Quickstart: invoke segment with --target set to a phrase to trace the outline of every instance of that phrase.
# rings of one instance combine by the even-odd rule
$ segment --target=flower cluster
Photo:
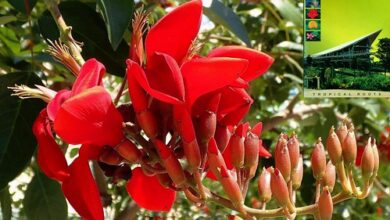
[[[45,89],[43,92],[49,103],[35,121],[33,131],[38,141],[38,162],[42,170],[47,176],[60,182],[65,196],[78,213],[85,219],[104,219],[103,210],[98,188],[89,167],[89,161],[94,160],[99,162],[107,176],[128,179],[126,189],[134,201],[143,208],[154,211],[169,211],[173,205],[177,191],[183,191],[190,200],[203,202],[210,193],[202,184],[202,180],[206,175],[219,180],[235,207],[242,210],[243,202],[242,191],[246,191],[250,180],[256,172],[259,156],[271,156],[262,146],[260,138],[261,122],[251,128],[248,123],[240,123],[253,101],[246,91],[249,82],[267,71],[273,62],[271,57],[261,52],[239,46],[227,46],[214,49],[205,57],[197,54],[195,41],[200,27],[202,12],[202,4],[200,0],[193,0],[176,8],[151,27],[143,41],[147,16],[141,13],[135,15],[126,76],[131,103],[116,107],[110,95],[101,82],[106,68],[95,59],[88,60],[80,67],[74,62],[69,62],[70,56],[64,58],[66,64],[77,76],[71,90],[63,90],[56,92]],[[68,144],[81,145],[78,155],[69,165],[64,155],[65,150],[56,143],[57,138]],[[65,51],[56,51],[60,55]]]

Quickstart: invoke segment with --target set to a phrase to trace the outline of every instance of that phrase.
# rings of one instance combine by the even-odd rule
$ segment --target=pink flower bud
[[[343,158],[347,166],[350,166],[354,164],[357,156],[357,144],[354,132],[355,131],[351,130],[349,131],[348,131],[347,135],[342,143],[342,148]]]
[[[218,125],[216,130],[215,135],[214,137],[217,143],[218,147],[220,151],[220,152],[224,152],[224,151],[226,148],[232,135],[232,129],[229,129],[229,127],[222,125]]]
[[[321,220],[330,220],[332,219],[333,207],[333,203],[331,195],[327,187],[324,187],[324,188],[320,196],[318,201],[318,205],[319,215]]]
[[[157,137],[159,132],[158,129],[157,122],[154,114],[149,110],[145,110],[137,114],[137,119],[139,124],[142,128],[147,136],[151,139],[153,139]]]
[[[114,148],[115,151],[121,156],[127,160],[133,163],[137,163],[141,158],[141,153],[139,149],[130,141],[126,139],[126,140],[121,143],[115,147]]]
[[[214,137],[216,129],[217,122],[217,118],[216,114],[221,96],[221,94],[219,93],[213,97],[208,104],[207,108],[201,115],[198,121],[197,132],[199,139],[202,143],[205,142],[207,143],[211,137]]]
[[[261,175],[259,176],[258,185],[258,191],[260,198],[261,201],[267,203],[265,202],[269,202],[272,196],[271,185],[271,174],[268,169],[263,168]]]
[[[343,123],[344,124],[340,125],[336,131],[336,133],[341,144],[342,144],[344,140],[348,133],[348,131],[347,126]]]
[[[289,196],[289,193],[286,181],[285,180],[278,169],[276,168],[271,176],[271,187],[272,195],[277,201],[280,205],[284,207],[288,206],[292,206]]]
[[[322,179],[322,184],[323,186],[327,186],[329,191],[332,192],[335,184],[336,178],[336,170],[334,165],[329,161],[326,168],[325,174]]]
[[[166,169],[168,174],[174,183],[179,187],[180,187],[184,186],[186,182],[186,178],[182,167],[180,163],[177,158],[173,155],[173,153],[164,143],[159,140],[157,140],[154,142],[159,154]]]
[[[291,178],[292,180],[292,185],[294,190],[296,190],[300,188],[303,177],[303,159],[301,154],[298,161],[298,163],[297,167],[293,170]]]
[[[218,168],[223,166],[226,167],[225,161],[224,161],[223,157],[218,148],[216,142],[214,138],[211,138],[208,144],[208,162],[210,170],[214,173],[214,175],[220,178],[220,173],[218,172]]]
[[[374,158],[374,175],[376,175],[379,168],[379,154],[378,149],[376,144],[376,140],[374,138],[372,142],[372,147]]]
[[[332,125],[332,127],[330,130],[326,143],[326,145],[329,157],[333,164],[337,164],[338,162],[342,160],[342,148],[341,143],[338,136],[337,135],[334,131],[334,127]]]
[[[248,129],[249,123],[244,123],[246,124],[241,124],[237,127],[235,132],[233,136],[232,136],[230,140],[231,150],[231,159],[232,163],[236,169],[241,169],[244,163],[245,149],[244,142],[244,138],[246,135]]]
[[[299,145],[300,145],[299,141],[297,138],[296,134],[294,133],[288,141],[287,144],[288,149],[291,163],[291,168],[294,170],[297,166],[299,162],[300,154],[300,149]]]
[[[371,138],[369,138],[368,141],[367,145],[365,147],[362,157],[361,168],[362,172],[362,176],[364,180],[368,180],[373,174],[373,173],[375,166],[375,159],[373,150],[371,144]]]
[[[244,167],[249,168],[255,166],[257,167],[258,163],[259,155],[259,147],[260,141],[257,135],[256,135],[251,132],[249,132],[246,138],[244,143],[245,149],[244,163]]]
[[[222,166],[218,168],[220,172],[219,178],[219,182],[222,184],[223,188],[230,200],[236,208],[242,206],[243,202],[243,197],[240,189],[237,183],[231,175],[225,166]]]
[[[311,157],[311,163],[314,177],[318,180],[319,180],[324,176],[326,168],[326,157],[325,153],[324,148],[321,142],[321,138],[320,137],[315,145]]]
[[[279,138],[279,140],[276,146],[275,151],[275,166],[282,174],[284,178],[287,182],[290,180],[291,170],[291,165],[289,153],[287,146],[287,142],[286,139],[282,138]]]

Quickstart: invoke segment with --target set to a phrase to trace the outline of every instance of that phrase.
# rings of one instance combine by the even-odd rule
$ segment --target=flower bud
[[[158,128],[156,119],[154,114],[149,110],[145,110],[137,114],[137,119],[139,124],[144,131],[147,136],[151,139],[153,139],[157,137],[158,135]]]
[[[362,158],[361,166],[362,176],[364,180],[368,180],[373,174],[373,173],[375,166],[375,159],[373,150],[371,146],[371,138],[369,138],[368,141],[367,145],[366,145],[363,153]]]
[[[300,188],[302,182],[303,176],[303,160],[302,155],[300,155],[297,166],[292,173],[292,175],[291,177],[293,189],[296,190]]]
[[[207,107],[203,113],[201,114],[198,122],[197,131],[199,139],[202,143],[205,142],[207,143],[210,139],[212,137],[214,137],[216,129],[217,122],[217,118],[216,114],[221,96],[221,94],[219,93],[213,97],[209,102]]]
[[[290,208],[289,209],[289,210],[292,209],[292,204],[290,200],[289,193],[286,181],[285,180],[278,169],[276,168],[271,176],[271,187],[272,195],[277,201],[281,206]]]
[[[194,169],[199,167],[201,163],[201,158],[200,149],[196,138],[191,116],[188,112],[189,111],[183,111],[182,114],[182,121],[180,125],[182,127],[180,132],[183,140],[183,145],[184,153],[191,168]]]
[[[335,184],[336,178],[336,170],[334,165],[329,161],[326,168],[325,174],[322,179],[322,184],[323,186],[327,186],[329,191],[332,192]]]
[[[275,166],[280,172],[284,178],[287,182],[290,180],[291,170],[291,165],[289,153],[287,146],[287,141],[283,138],[279,138],[279,140],[276,146],[275,151]]]
[[[332,219],[333,207],[333,203],[331,195],[327,187],[324,187],[322,192],[320,196],[318,201],[318,205],[319,215],[321,220],[330,220]]]
[[[260,141],[256,135],[251,132],[249,132],[245,139],[244,143],[245,149],[244,163],[244,167],[249,168],[255,166],[257,167],[258,163],[259,155],[259,149]]]
[[[251,132],[258,136],[259,137],[261,136],[262,130],[263,125],[262,122],[257,123],[256,126],[255,124],[251,130]]]
[[[300,148],[299,146],[300,144],[295,133],[293,133],[292,137],[288,140],[287,145],[290,158],[291,164],[291,169],[294,170],[297,166],[299,162],[300,154]]]
[[[178,159],[174,156],[172,151],[162,142],[159,140],[155,140],[155,146],[157,147],[158,153],[166,169],[168,174],[172,180],[178,187],[182,187],[186,182],[186,178],[183,170]]]
[[[235,207],[241,207],[243,203],[243,197],[240,189],[237,183],[231,175],[225,166],[222,166],[218,168],[219,172],[219,175],[218,174],[215,176],[219,176],[219,180],[219,181],[222,185],[224,190],[232,203]]]
[[[320,137],[314,147],[314,149],[311,156],[311,162],[313,173],[314,176],[316,180],[319,180],[324,176],[326,168],[326,157],[325,153],[324,148],[321,142],[321,138]]]
[[[214,138],[211,138],[208,144],[208,162],[210,170],[219,178],[221,178],[217,175],[219,175],[219,171],[217,170],[218,168],[223,166],[226,167],[226,165],[224,159],[217,146],[216,142]]]
[[[224,151],[226,148],[232,135],[232,128],[229,129],[229,127],[222,125],[218,125],[216,130],[215,135],[214,137],[217,143],[218,149],[219,147],[220,152],[224,152]]]
[[[129,140],[126,139],[115,147],[114,148],[115,151],[121,156],[127,160],[132,163],[137,163],[141,158],[141,153],[139,149]]]
[[[269,202],[272,197],[271,184],[271,174],[269,170],[264,168],[263,169],[261,175],[259,176],[258,185],[258,191],[260,199],[263,203]]]
[[[347,135],[342,143],[342,149],[343,157],[346,166],[350,166],[354,164],[357,156],[357,144],[354,132],[355,131],[351,130],[349,131],[348,131]]]
[[[116,165],[120,164],[123,160],[123,159],[116,151],[111,148],[105,147],[101,153],[99,157],[99,161],[103,162],[110,165]]]
[[[378,149],[376,144],[376,140],[374,139],[373,138],[372,147],[374,158],[374,175],[376,175],[379,168],[379,154]]]
[[[330,130],[326,143],[326,145],[329,157],[333,164],[336,164],[342,160],[342,148],[341,143],[338,136],[334,131],[334,127],[332,125],[332,127]]]
[[[344,140],[348,133],[348,130],[347,126],[343,123],[344,124],[340,125],[336,131],[336,133],[341,144],[342,144]]]
[[[162,173],[164,174],[156,174],[156,176],[158,180],[161,185],[167,188],[173,185],[172,179],[170,177],[167,173]]]
[[[232,163],[237,170],[241,168],[243,168],[242,167],[244,163],[245,149],[244,142],[244,138],[246,135],[249,124],[245,123],[246,124],[240,124],[236,129],[234,134],[231,138],[230,140],[231,150],[231,159]]]

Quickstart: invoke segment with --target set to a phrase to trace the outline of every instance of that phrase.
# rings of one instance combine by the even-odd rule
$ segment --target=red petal
[[[264,147],[261,140],[260,140],[259,155],[261,157],[268,158],[272,156],[272,154],[265,148]]]
[[[67,90],[60,90],[55,96],[48,104],[47,106],[47,110],[48,116],[51,121],[54,121],[57,113],[61,106],[63,102],[65,102],[71,95],[71,91]]]
[[[97,161],[99,158],[104,149],[105,146],[101,145],[102,146],[86,145],[82,145],[80,148],[79,153],[79,157],[81,157],[85,158],[89,160],[93,160]]]
[[[135,65],[137,69],[133,73],[135,77],[139,83],[149,94],[155,98],[167,103],[176,104],[181,104],[184,100],[184,86],[183,79],[179,67],[176,62],[173,58],[166,54],[160,53],[156,53],[149,58],[148,66],[146,70],[146,74],[138,65]]]
[[[54,128],[57,133],[62,139],[71,144],[78,144],[105,145],[116,146],[124,137],[122,130],[122,126],[123,118],[113,104],[110,95],[103,87],[98,86],[86,90],[64,102],[60,110],[58,111],[56,119],[54,122]]]
[[[164,188],[159,182],[156,176],[146,176],[143,172],[141,168],[137,167],[132,172],[132,177],[128,182],[126,186],[127,191],[134,200],[140,207],[153,211],[170,211],[174,203],[176,196],[176,192],[168,188]]]
[[[194,60],[184,63],[181,69],[186,87],[187,101],[190,108],[198,97],[207,93],[221,88],[228,85],[237,79],[242,72],[246,69],[248,61],[242,59],[228,58],[202,58]]]
[[[202,8],[202,4],[201,0],[193,0],[178,7],[159,20],[150,30],[146,37],[145,44],[147,56],[147,62],[149,62],[149,58],[156,52],[160,52],[168,54],[176,60],[180,64],[185,56],[186,56],[191,45],[198,33],[201,24]]]
[[[248,105],[244,105],[236,110],[231,112],[221,119],[221,121],[219,121],[219,123],[226,126],[231,125],[235,125],[239,123],[250,109],[250,104],[246,104]]]
[[[47,114],[46,109],[43,109],[35,121],[33,127],[33,132],[37,139],[38,143],[38,148],[37,157],[38,163],[42,171],[49,177],[58,181],[62,181],[69,176],[68,166],[65,158],[64,154],[61,149],[55,141],[51,132]]]
[[[70,166],[70,176],[63,182],[62,187],[65,196],[74,209],[76,210],[83,219],[93,220],[97,220],[104,219],[103,209],[99,192],[98,188],[91,173],[87,158],[81,157],[77,157]]]
[[[261,136],[262,130],[263,125],[262,122],[258,122],[256,125],[255,124],[251,130],[251,132],[255,134],[259,137]]]
[[[222,154],[223,157],[227,168],[228,169],[230,170],[234,168],[231,160],[231,144],[229,143],[225,150]]]
[[[90,59],[85,62],[83,66],[81,67],[80,72],[75,81],[72,88],[72,92],[71,96],[72,96],[76,95],[85,90],[99,85],[102,85],[102,78],[105,73],[105,69],[104,65],[99,62],[95,59]]]
[[[240,88],[245,88],[245,89],[249,87],[249,86],[248,82],[240,77],[238,78],[231,84],[230,85],[230,86]]]
[[[133,107],[134,107],[135,112],[138,113],[144,110],[148,107],[148,102],[147,97],[145,92],[136,80],[135,75],[144,75],[144,73],[140,66],[135,62],[129,59],[126,61],[127,65],[127,70],[128,88]]]
[[[247,70],[239,76],[247,81],[251,81],[267,71],[273,63],[274,59],[268,55],[259,51],[239,46],[226,46],[224,47],[216,48],[209,53],[208,57],[225,57],[240,58],[248,60],[249,64]]]

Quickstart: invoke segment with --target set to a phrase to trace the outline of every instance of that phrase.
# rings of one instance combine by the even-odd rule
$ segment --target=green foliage
[[[385,69],[385,70],[389,70],[390,68],[390,38],[382,38],[381,40],[380,38],[378,45],[378,49],[376,53],[376,55],[380,60],[381,63]]]
[[[120,41],[119,46],[115,52],[111,46],[105,25],[103,20],[97,12],[86,4],[74,1],[60,3],[59,7],[64,18],[68,25],[72,27],[72,33],[75,39],[83,43],[82,54],[85,59],[94,58],[103,61],[109,73],[120,76],[123,76],[125,71],[125,61],[128,55],[128,46],[124,41]],[[53,41],[59,39],[59,33],[54,20],[48,11],[45,11],[38,21],[42,35],[45,39],[49,39]]]
[[[41,84],[41,81],[35,73],[31,72],[18,72],[16,73],[9,73],[6,75],[0,77],[0,113],[1,117],[0,124],[0,189],[2,189],[21,172],[22,172],[29,162],[36,148],[36,141],[31,129],[35,118],[43,107],[43,102],[35,99],[26,100],[22,100],[15,96],[11,96],[11,92],[7,87],[17,84],[24,84],[32,87],[36,84]]]
[[[7,220],[11,220],[12,214],[12,201],[10,193],[8,187],[4,187],[0,192],[0,197],[1,211],[1,215],[2,219]]]
[[[68,215],[67,214],[67,204],[64,196],[61,190],[60,184],[55,181],[50,179],[44,174],[38,171],[37,171],[28,186],[26,191],[23,203],[25,212],[28,219],[33,220],[66,220]]]
[[[133,0],[115,0],[117,1],[109,0],[98,0],[97,3],[98,5],[106,25],[110,42],[113,49],[116,50],[121,42],[123,41],[123,37],[125,32],[128,28],[133,14],[134,4]]]

